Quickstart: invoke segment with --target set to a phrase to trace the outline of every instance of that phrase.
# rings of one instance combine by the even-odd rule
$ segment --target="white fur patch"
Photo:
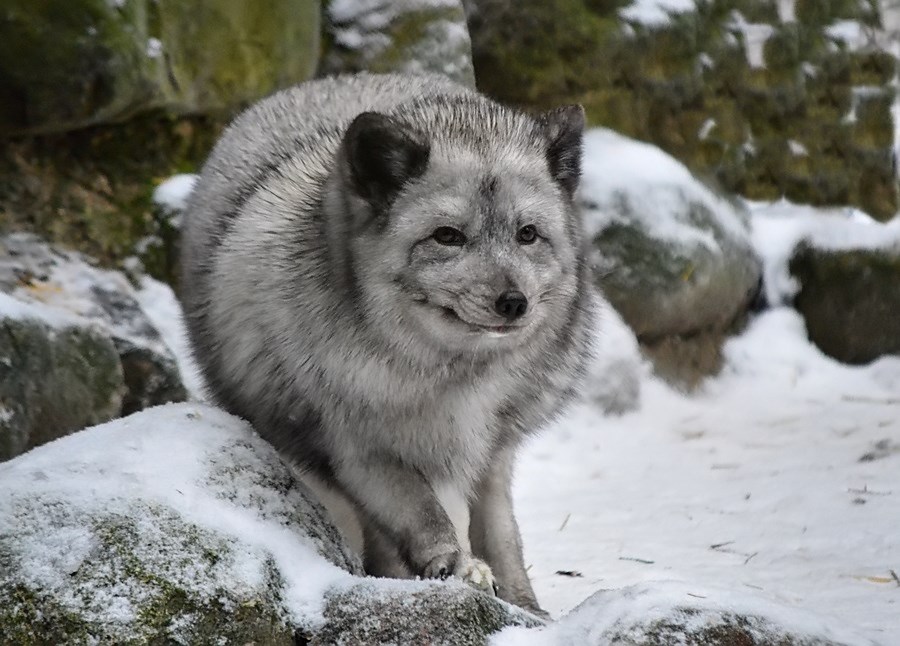
[[[469,525],[470,519],[468,502],[465,495],[456,484],[448,482],[433,484],[435,495],[452,522],[460,546],[466,552],[472,552],[469,538]]]

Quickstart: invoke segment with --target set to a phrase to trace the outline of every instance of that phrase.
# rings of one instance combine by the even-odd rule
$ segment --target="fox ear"
[[[540,116],[539,121],[548,144],[546,156],[551,174],[571,198],[578,187],[581,172],[582,142],[585,123],[585,114],[582,105],[568,105],[550,111]]]
[[[353,186],[359,195],[369,201],[387,202],[409,180],[422,174],[426,169],[429,157],[430,147],[422,135],[386,115],[374,112],[365,112],[356,117],[347,129],[344,139],[345,152],[349,165]]]

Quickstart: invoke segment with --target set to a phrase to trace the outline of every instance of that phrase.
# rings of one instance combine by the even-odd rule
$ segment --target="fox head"
[[[584,111],[579,105],[560,108],[535,118],[486,101],[450,97],[444,102],[390,115],[372,112],[362,113],[347,127],[339,156],[340,191],[343,199],[345,257],[365,317],[396,339],[413,334],[440,349],[461,352],[500,351],[526,343],[536,334],[560,328],[578,290],[581,256],[580,220],[573,200],[580,174]]]

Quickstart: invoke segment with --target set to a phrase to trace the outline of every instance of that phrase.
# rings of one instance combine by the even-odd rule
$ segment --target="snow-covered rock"
[[[433,72],[442,74],[471,87],[475,84],[470,41],[462,0],[405,0],[393,2],[378,0],[329,0],[326,11],[326,29],[330,42],[321,64],[321,71],[330,74],[361,71],[380,72]]]
[[[487,635],[509,625],[536,626],[541,622],[524,612],[457,582],[396,581],[359,578],[361,563],[287,464],[242,421],[199,403],[158,407],[71,435],[0,465],[0,621],[0,634],[11,643],[261,643],[270,644],[409,643],[424,639],[433,644],[482,644]]]
[[[606,129],[593,129],[586,134],[581,198],[584,205],[587,233],[593,241],[592,264],[598,286],[646,346],[657,346],[668,338],[696,337],[712,333],[711,352],[716,355],[723,333],[745,313],[757,291],[762,269],[751,245],[749,231],[739,208],[701,184],[681,163],[652,145],[641,143]]]
[[[603,590],[593,595],[557,623],[539,630],[507,629],[490,641],[491,646],[534,646],[552,644],[556,646],[604,646],[611,644],[626,646],[737,646],[876,646],[875,642],[829,618],[793,608],[750,593],[667,581],[645,583],[618,590]]]
[[[754,243],[764,261],[764,284],[766,301],[771,305],[792,304],[803,315],[810,338],[826,354],[847,363],[864,363],[888,354],[900,354],[900,262],[900,218],[881,224],[860,210],[851,208],[819,209],[782,200],[774,203],[750,203]]]
[[[0,404],[8,413],[0,418],[0,439],[10,436],[9,448],[18,447],[15,452],[0,453],[3,459],[66,433],[156,404],[184,400],[187,396],[176,359],[148,317],[134,287],[122,273],[95,268],[84,255],[55,248],[28,234],[11,234],[0,239],[0,318],[8,322],[0,346],[0,365],[5,392],[0,393]]]
[[[47,308],[26,304],[0,292],[0,461],[20,454],[31,448],[90,425],[106,421],[120,414],[125,387],[121,364],[113,341],[101,329],[57,316]]]

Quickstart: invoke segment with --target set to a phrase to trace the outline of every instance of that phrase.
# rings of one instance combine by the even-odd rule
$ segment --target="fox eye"
[[[519,230],[516,235],[516,239],[519,244],[526,245],[533,244],[537,238],[537,231],[535,225],[526,225]]]
[[[432,237],[435,241],[442,245],[451,246],[460,246],[464,245],[467,239],[464,233],[452,227],[443,226],[438,228],[433,232]]]

